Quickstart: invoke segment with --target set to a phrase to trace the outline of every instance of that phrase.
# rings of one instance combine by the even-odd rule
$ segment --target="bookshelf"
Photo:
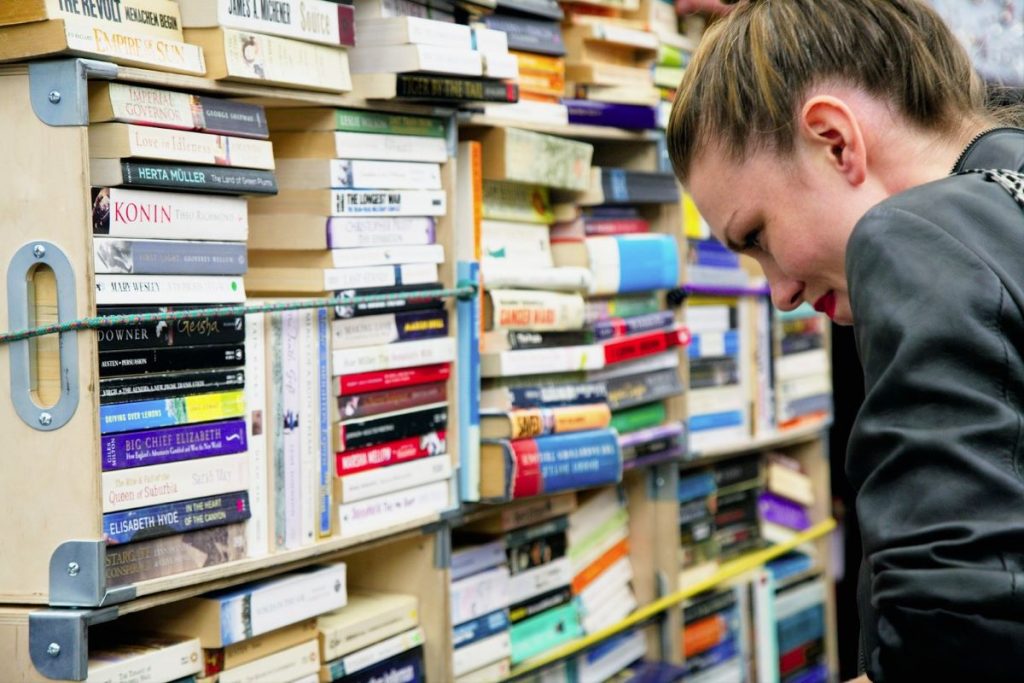
[[[74,395],[79,405],[59,429],[39,417],[53,408],[38,408],[40,429],[27,424],[11,409],[3,410],[0,423],[8,443],[16,446],[0,484],[0,498],[17,502],[16,520],[0,533],[4,546],[17,550],[19,560],[0,567],[0,653],[20,681],[85,680],[90,627],[103,627],[153,608],[327,561],[345,560],[353,585],[415,593],[420,598],[428,681],[452,680],[451,621],[447,608],[452,529],[523,504],[471,505],[353,538],[332,538],[316,544],[107,590],[102,579],[103,556],[100,507],[97,351],[90,334],[70,333],[36,343],[37,406]],[[7,189],[0,213],[8,237],[0,245],[0,263],[8,263],[27,246],[55,244],[72,267],[56,273],[62,296],[69,280],[76,295],[72,310],[60,310],[61,321],[85,317],[95,312],[90,222],[87,79],[96,78],[227,97],[271,107],[335,106],[447,118],[450,153],[458,136],[505,125],[594,143],[594,164],[643,171],[663,169],[663,135],[652,131],[630,131],[594,126],[539,126],[473,115],[456,117],[454,109],[387,102],[369,102],[348,96],[235,83],[64,58],[46,63],[0,66],[0,126],[7,134]],[[524,678],[636,626],[646,633],[649,657],[681,663],[677,634],[681,627],[678,606],[692,596],[741,576],[804,543],[815,543],[824,564],[812,570],[828,576],[829,499],[819,494],[812,515],[815,525],[789,542],[751,553],[721,566],[712,576],[691,585],[679,585],[677,482],[681,472],[757,452],[783,449],[804,461],[819,493],[829,490],[823,435],[828,426],[825,422],[688,454],[688,458],[640,463],[626,468],[621,485],[629,502],[633,586],[639,607],[618,623],[518,665],[510,676]],[[679,206],[661,205],[644,209],[655,231],[681,238]],[[442,281],[455,285],[453,208],[438,222],[438,236],[449,255],[442,267]],[[0,352],[0,385],[11,385],[15,362],[10,347]],[[451,157],[442,168],[443,184],[454,205],[455,163]],[[686,396],[669,400],[669,420],[686,420]],[[37,302],[33,321],[40,324],[53,318],[53,305]],[[55,296],[46,276],[35,273],[37,297]],[[0,318],[11,320],[12,301],[0,300]],[[457,429],[449,429],[450,453],[458,456]],[[827,603],[830,638],[834,638],[834,603]],[[455,372],[448,382],[449,396],[456,395]],[[826,646],[835,672],[835,643]],[[457,422],[454,398],[448,398],[453,424]],[[447,306],[454,322],[455,302]]]

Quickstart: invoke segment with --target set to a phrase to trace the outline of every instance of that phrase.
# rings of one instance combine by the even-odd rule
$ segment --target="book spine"
[[[265,313],[256,313],[247,315],[246,335],[246,371],[245,400],[246,406],[245,433],[247,437],[250,460],[249,494],[253,514],[246,527],[247,545],[249,557],[261,557],[269,552],[268,507],[268,448],[266,430],[267,409],[266,382]]]
[[[444,303],[442,299],[432,294],[432,290],[442,289],[441,283],[429,282],[422,284],[406,284],[383,288],[367,288],[359,292],[349,291],[341,291],[336,293],[339,298],[344,299],[365,295],[390,295],[392,298],[358,303],[343,303],[335,305],[334,311],[337,318],[346,319],[363,316],[392,313],[428,310],[440,311],[444,309]],[[414,264],[402,266],[403,270],[413,269],[419,266],[431,268],[431,277],[436,277],[437,264]]]
[[[335,127],[338,132],[371,133],[394,135],[430,137],[445,139],[446,129],[443,120],[439,118],[406,115],[355,109],[335,109]]]
[[[245,338],[245,317],[238,315],[225,316],[207,316],[176,320],[159,320],[97,330],[100,353],[120,350],[241,343]],[[185,306],[126,306],[112,307],[98,306],[97,311],[98,316],[170,313],[190,308]]]
[[[96,305],[157,304],[243,303],[246,298],[241,278],[229,276],[139,275],[95,275]]]
[[[636,376],[630,376],[615,378],[607,380],[608,402],[610,408],[614,411],[630,408],[646,403],[664,399],[682,394],[685,390],[679,377],[679,373],[673,369],[655,371]]]
[[[111,587],[126,585],[242,559],[245,555],[245,538],[244,523],[207,528],[145,541],[107,547],[105,565],[106,586]]]
[[[319,520],[318,510],[320,433],[319,426],[319,410],[316,347],[316,340],[314,330],[315,310],[308,309],[299,311],[299,367],[299,398],[301,405],[299,420],[300,448],[300,479],[299,483],[301,508],[300,525],[300,538],[303,545],[313,544],[317,536],[315,528]]]
[[[447,401],[447,385],[443,383],[432,384],[388,390],[349,397],[337,398],[338,415],[344,420],[370,417],[398,411],[406,411],[410,409]]]
[[[447,404],[443,403],[382,416],[376,416],[362,420],[355,420],[341,423],[338,427],[336,450],[340,452],[351,448],[356,449],[412,437],[447,428],[448,418]]]
[[[444,382],[451,376],[451,363],[442,363],[417,367],[344,375],[337,378],[335,394],[339,396],[346,396],[395,388],[406,387],[429,383]]]
[[[657,129],[657,111],[655,107],[636,105],[607,103],[580,99],[563,99],[563,103],[568,110],[570,124],[595,125],[631,129]]]
[[[283,393],[284,375],[285,371],[283,352],[283,313],[266,314],[266,340],[265,349],[266,355],[267,383],[266,394],[268,411],[266,420],[268,448],[268,509],[268,534],[271,539],[272,551],[285,549],[284,440],[284,430],[285,426]]]
[[[584,218],[584,227],[586,236],[601,236],[646,233],[650,231],[650,225],[647,220],[640,218],[611,218],[607,219],[589,218]]]
[[[457,676],[463,676],[499,660],[508,658],[511,653],[511,645],[509,633],[507,632],[497,633],[486,639],[455,649],[452,656],[453,674]]]
[[[483,16],[483,22],[488,28],[506,32],[508,36],[508,46],[511,50],[555,56],[563,56],[566,52],[562,33],[558,21],[550,21],[534,20],[498,14]]]
[[[509,618],[510,624],[517,624],[541,613],[569,603],[573,598],[572,592],[569,586],[561,586],[531,599],[510,605],[509,610]]]
[[[438,279],[438,269],[436,264],[411,264],[409,265],[390,265],[361,268],[328,269],[324,271],[324,290],[329,291],[365,290],[369,289],[416,285],[419,290],[431,288],[423,286],[435,283]],[[359,294],[368,294],[364,291]]]
[[[95,24],[120,29],[127,32],[174,41],[182,41],[180,12],[176,4],[167,0],[125,0],[115,3],[88,3],[56,2],[52,0],[47,3],[49,11],[49,19],[62,18],[74,20],[89,21]]]
[[[243,275],[247,266],[246,245],[242,242],[231,243],[209,242],[190,242],[143,240],[127,240],[96,237],[94,241],[94,269],[97,274],[174,274],[219,275]]]
[[[655,402],[617,412],[612,417],[610,426],[622,435],[656,426],[663,423],[667,420],[667,410],[664,402]]]
[[[424,635],[422,629],[417,627],[407,632],[390,637],[354,653],[346,656],[341,660],[340,666],[331,666],[331,673],[336,676],[340,669],[341,675],[349,675],[368,668],[401,654],[422,646],[424,642]]]
[[[508,610],[503,609],[482,616],[478,618],[459,625],[454,628],[452,646],[456,649],[490,637],[507,630],[509,625]]]
[[[120,351],[105,352],[100,355],[99,362],[101,378],[182,370],[201,369],[234,368],[244,364],[244,344],[225,345]]]
[[[121,378],[108,378],[100,380],[100,405],[133,401],[171,398],[202,393],[209,393],[239,389],[245,387],[245,372],[240,370],[206,370],[162,374],[146,376],[132,376]]]
[[[100,236],[196,240],[245,241],[248,233],[247,202],[241,198],[157,192],[141,190],[113,188],[94,188],[92,210],[93,234]]]
[[[728,356],[737,356],[740,350],[739,343],[739,336],[736,330],[724,332],[706,332],[692,335],[687,355],[691,359],[710,358]]]
[[[509,402],[511,408],[520,409],[539,408],[600,403],[608,400],[607,388],[605,382],[586,382],[582,383],[517,387],[510,387],[506,389]]]
[[[224,494],[247,489],[248,479],[248,469],[247,454],[242,453],[122,470],[108,471],[101,474],[103,498],[103,513],[116,512],[137,507],[177,502],[186,499]]]
[[[227,194],[277,194],[277,185],[273,171],[253,169],[200,166],[142,161],[121,161],[121,185],[135,187],[198,193]]]
[[[418,647],[344,678],[345,683],[387,683],[400,681],[404,683],[424,683],[426,675],[422,647]]]
[[[554,222],[549,193],[546,187],[535,185],[527,185],[498,181],[483,181],[483,219],[526,222],[544,224],[550,224]]]
[[[394,492],[399,490],[416,487],[436,481],[450,478],[452,473],[451,460],[447,454],[441,454],[437,456],[414,460],[384,468],[380,468],[338,478],[336,483],[337,503],[349,503]]]
[[[298,39],[304,41],[336,46],[352,44],[343,42],[340,27],[338,5],[322,0],[281,0],[266,3],[256,2],[238,2],[231,0],[216,0],[218,25],[227,28]],[[199,3],[193,2],[182,2],[183,26],[190,27],[203,25],[193,13]],[[211,0],[198,0],[204,5]]]
[[[591,327],[596,340],[604,340],[662,329],[674,326],[674,313],[670,311],[659,311],[654,313],[626,318],[611,318],[594,323]]]
[[[568,526],[568,517],[560,517],[539,524],[526,527],[509,532],[505,538],[505,544],[510,550],[516,547],[530,543],[537,539],[559,533],[564,534]]]
[[[578,294],[568,294],[540,291],[518,290],[496,290],[492,289],[487,292],[491,305],[491,324],[494,329],[524,329],[532,331],[549,331],[572,330],[582,327],[584,320],[584,304],[582,296]]]
[[[447,336],[449,330],[447,310],[442,309],[415,311],[336,320],[331,323],[331,348],[336,349],[355,348]]]
[[[503,609],[508,606],[510,574],[507,566],[501,566],[485,572],[451,583],[449,596],[451,616],[451,623],[457,625],[475,619],[492,612]]]
[[[336,475],[342,477],[364,471],[383,467],[419,458],[446,453],[447,446],[445,429],[422,435],[385,443],[365,448],[336,453]]]
[[[335,350],[333,354],[332,373],[340,376],[383,370],[391,370],[424,365],[435,365],[439,363],[449,363],[454,360],[455,346],[453,339],[447,337],[356,349]]]
[[[513,411],[507,415],[512,428],[510,439],[530,438],[551,434],[582,431],[607,427],[612,417],[607,405],[599,403],[579,406],[567,406],[555,408],[539,408]]]
[[[514,83],[491,80],[411,74],[396,74],[396,95],[401,98],[432,100],[468,100],[513,103],[518,101],[518,86]]]
[[[337,660],[350,653],[355,652],[391,636],[405,632],[416,627],[418,620],[418,600],[413,596],[403,596],[401,600],[389,601],[388,605],[359,618],[346,620],[343,612],[339,623],[328,619],[319,619],[317,626],[321,637],[322,651],[322,659],[325,663]]]
[[[245,424],[240,420],[231,420],[223,422],[156,429],[136,433],[130,432],[101,436],[101,458],[103,471],[108,471],[164,464],[181,461],[246,452],[247,444]]]
[[[364,216],[368,215],[391,216],[443,216],[446,212],[447,194],[442,190],[402,190],[390,191],[368,190],[331,190],[332,216]]]
[[[439,244],[430,244],[426,245],[398,245],[382,247],[362,247],[333,250],[331,254],[334,267],[339,268],[350,268],[379,265],[395,264],[430,263],[438,264],[444,262],[444,246]]]
[[[806,509],[785,499],[770,493],[762,493],[758,499],[758,512],[765,521],[776,523],[791,529],[801,531],[810,527],[811,523]]]
[[[219,683],[247,683],[279,681],[299,681],[303,676],[316,675],[319,670],[319,650],[318,641],[314,639],[302,644],[294,646],[240,666],[234,669],[229,669],[218,674],[217,679]]]
[[[439,481],[422,486],[339,506],[340,534],[341,538],[349,538],[378,531],[393,526],[401,525],[429,515],[436,515],[450,506],[450,485],[448,481]]]
[[[607,429],[522,440],[513,444],[514,467],[507,468],[510,498],[517,498],[570,489],[588,487],[617,482],[621,477],[621,455],[616,432]]]
[[[505,563],[506,559],[504,542],[496,541],[478,546],[456,550],[452,555],[450,571],[452,581],[456,581],[469,576]]]
[[[461,362],[458,371],[457,403],[459,416],[459,442],[462,446],[460,454],[459,483],[460,499],[470,501],[479,500],[480,391],[480,354],[481,304],[478,298],[468,300],[456,300],[456,312],[458,320],[456,345]],[[456,262],[456,274],[459,281],[480,284],[479,262],[473,260],[461,261]]]
[[[444,138],[424,136],[340,131],[334,134],[335,154],[342,159],[361,159],[377,161],[390,161],[432,163],[444,163],[448,157],[447,143]]]
[[[298,547],[302,544],[301,528],[302,520],[302,428],[305,424],[301,401],[300,311],[287,311],[282,314],[282,358],[283,380],[281,388],[284,426],[282,435],[283,449],[282,495],[284,510],[284,527],[285,547],[290,549]]]
[[[596,275],[590,294],[612,294],[650,291],[675,287],[679,282],[679,261],[677,248],[673,236],[654,234],[642,234],[608,237],[587,237],[586,244],[591,270]]]
[[[179,162],[189,164],[203,164],[271,170],[275,167],[272,147],[269,141],[185,131],[180,131],[128,124],[99,124],[103,126],[110,125],[123,126],[131,156],[163,161]],[[90,150],[93,157],[103,157],[102,150]]]
[[[567,556],[557,559],[514,575],[510,580],[509,589],[509,600],[512,604],[524,602],[557,588],[567,585],[572,581],[571,565]]]
[[[335,218],[327,219],[327,243],[329,248],[334,249],[364,247],[381,247],[407,245],[434,244],[436,237],[436,226],[435,219],[428,217],[407,217],[403,218],[381,217]]]
[[[216,526],[241,522],[250,518],[251,514],[247,492],[241,491],[220,496],[216,496],[105,514],[103,518],[104,539],[109,546],[165,536]]]
[[[512,663],[516,664],[547,650],[582,635],[578,610],[574,602],[540,614],[510,627],[509,632],[512,646],[511,657]]]
[[[329,401],[334,400],[329,396],[328,386],[331,378],[328,365],[329,347],[328,312],[324,309],[315,310],[317,377],[317,406],[319,413],[318,428],[318,499],[319,503],[317,532],[320,539],[331,535],[334,504],[332,486],[332,460],[330,446],[330,412]]]
[[[180,36],[171,40],[138,32],[132,28],[119,26],[113,23],[81,17],[64,17],[65,38],[68,51],[87,53],[107,61],[133,66],[139,66],[200,76],[207,73],[202,48],[182,41]]]
[[[101,435],[222,420],[244,416],[244,392],[240,389],[235,391],[201,394],[169,399],[102,405],[100,409],[100,421]]]
[[[173,680],[194,680],[197,670],[197,662],[201,662],[202,651],[198,639],[190,639],[181,643],[163,642],[152,644],[146,638],[137,649],[130,644],[120,648],[116,647],[106,658],[102,650],[95,657],[90,657],[88,667],[91,672],[88,679],[91,683],[120,683],[127,680]]]
[[[657,354],[678,346],[684,346],[689,343],[689,331],[681,327],[665,332],[658,331],[621,338],[604,343],[604,356],[606,366],[638,359]]]
[[[215,98],[174,92],[121,83],[109,83],[101,93],[110,105],[114,121],[185,130],[196,130],[209,133],[258,138],[267,138],[268,132],[263,107]]]

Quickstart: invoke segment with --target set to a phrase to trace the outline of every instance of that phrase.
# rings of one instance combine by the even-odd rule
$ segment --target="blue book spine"
[[[832,394],[818,394],[786,402],[784,406],[784,412],[792,416],[803,415],[818,412],[826,412],[831,413],[832,409]]]
[[[453,631],[453,648],[459,648],[505,631],[509,628],[509,617],[507,609],[502,609],[456,626]]]
[[[718,354],[712,355],[707,343],[702,343],[702,334],[693,334],[688,349],[688,357],[692,359],[697,359],[705,357],[721,357],[723,354]],[[731,330],[724,333],[724,356],[737,356],[739,352],[739,338],[737,330]]]
[[[806,670],[787,678],[785,683],[827,683],[830,679],[828,668],[826,664],[818,664]]]
[[[247,491],[238,492],[103,514],[104,539],[108,545],[116,545],[166,536],[244,521],[251,516]]]
[[[542,484],[544,492],[590,487],[620,481],[622,474],[622,461],[617,431],[612,430],[594,430],[574,433],[558,434],[535,439],[538,451]]]
[[[458,384],[459,434],[460,451],[459,490],[461,500],[471,502],[480,500],[480,389],[481,385],[480,368],[480,321],[482,301],[479,294],[471,299],[459,299],[456,305],[458,319],[457,332],[457,348],[460,361],[457,365]],[[479,263],[473,261],[458,261],[457,266],[457,278],[458,282],[480,283]]]
[[[730,251],[721,251],[716,248],[708,248],[703,246],[704,243],[698,243],[690,242],[690,262],[697,265],[735,269],[740,267],[738,255]]]
[[[318,360],[320,436],[319,483],[321,501],[320,508],[319,530],[321,536],[330,536],[332,529],[332,490],[333,486],[331,441],[330,430],[331,425],[328,401],[330,397],[328,360],[329,346],[329,337],[328,314],[326,309],[317,309],[317,342]]]
[[[666,310],[639,316],[595,322],[592,327],[595,340],[602,341],[617,336],[636,334],[670,327],[675,323],[674,312]]]
[[[200,421],[189,415],[188,402],[190,396],[102,405],[100,405],[100,427],[102,435],[184,425]],[[244,405],[239,401],[237,415],[228,414],[218,415],[219,419],[226,419],[244,416]]]
[[[739,653],[735,637],[731,635],[725,640],[705,651],[687,658],[684,668],[687,672],[683,675],[690,676],[724,663],[736,657]]]
[[[724,412],[692,416],[688,419],[688,425],[691,432],[730,427],[741,426],[743,423],[743,416],[742,411],[728,411]]]
[[[510,404],[517,408],[554,407],[604,402],[608,400],[607,385],[602,382],[589,382],[589,383],[536,386],[526,387],[511,387],[507,390],[510,397]]]
[[[657,129],[657,109],[651,106],[609,103],[592,100],[580,99],[563,99],[562,103],[567,107],[569,123],[574,124],[596,125],[630,129]]]
[[[452,582],[463,578],[506,563],[506,551],[504,542],[500,541],[501,540],[475,547],[457,551],[452,553],[450,569]]]
[[[619,293],[643,292],[661,289],[669,289],[678,285],[680,280],[678,252],[675,240],[671,235],[649,234],[626,235],[614,237],[618,243],[620,276]]]
[[[812,568],[813,562],[809,556],[798,553],[791,553],[769,563],[766,566],[775,581],[779,582],[808,570]]]
[[[678,485],[678,499],[680,503],[684,503],[702,498],[706,498],[717,490],[714,474],[710,472],[691,475],[680,479]]]
[[[400,654],[361,670],[336,679],[336,683],[388,683],[392,682],[413,683],[423,683],[425,676],[423,648],[418,647],[412,650]]]
[[[801,645],[823,637],[824,633],[824,605],[818,604],[779,621],[777,625],[778,642],[779,653],[785,653]]]

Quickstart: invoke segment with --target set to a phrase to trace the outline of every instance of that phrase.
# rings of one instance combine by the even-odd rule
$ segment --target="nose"
[[[773,277],[768,277],[772,301],[775,307],[783,311],[791,311],[797,308],[803,303],[803,294],[805,287],[802,282],[779,276]]]

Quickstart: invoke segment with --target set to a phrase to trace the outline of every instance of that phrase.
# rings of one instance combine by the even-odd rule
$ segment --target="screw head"
[[[61,653],[61,648],[59,644],[55,642],[51,642],[47,648],[47,654],[52,657],[56,657]]]
[[[660,488],[664,486],[665,486],[666,482],[665,478],[661,476],[658,476],[655,481],[657,487]]]
[[[33,255],[37,258],[42,258],[46,253],[46,247],[41,244],[37,244],[33,246]]]
[[[56,90],[52,90],[48,95],[48,100],[53,104],[57,104],[61,101],[62,97],[61,93]]]
[[[51,413],[46,412],[42,412],[38,417],[39,425],[45,426],[49,426],[52,422],[53,418]]]
[[[80,570],[80,565],[76,562],[70,562],[67,567],[67,571],[69,575],[73,577],[78,575]]]

